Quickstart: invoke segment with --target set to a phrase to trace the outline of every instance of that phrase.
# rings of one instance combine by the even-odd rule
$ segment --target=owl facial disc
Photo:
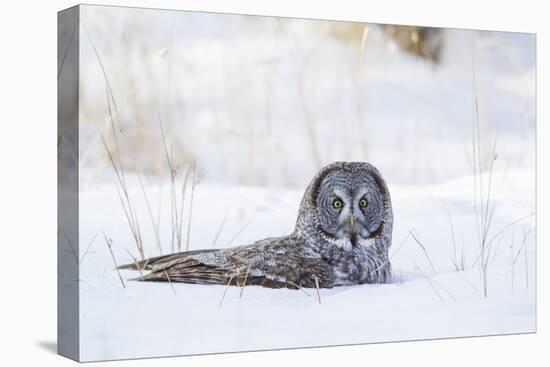
[[[349,252],[356,247],[369,245],[371,237],[376,234],[381,226],[384,212],[384,193],[372,173],[367,170],[340,167],[340,169],[329,171],[319,179],[316,191],[315,203],[316,207],[316,215],[319,223],[318,228],[325,236],[329,242]]]

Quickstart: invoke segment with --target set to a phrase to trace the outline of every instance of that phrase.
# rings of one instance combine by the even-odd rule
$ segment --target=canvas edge
[[[57,17],[57,104],[57,138],[57,160],[58,164],[57,201],[58,208],[57,215],[58,225],[57,248],[58,271],[57,278],[57,353],[68,358],[79,361],[80,357],[79,328],[79,173],[79,136],[78,132],[79,112],[79,39],[80,7],[76,6],[58,12]]]

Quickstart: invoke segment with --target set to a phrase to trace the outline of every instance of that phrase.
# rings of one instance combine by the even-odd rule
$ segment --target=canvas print
[[[536,193],[535,34],[518,33],[153,9],[82,5],[58,13],[58,353],[82,361],[171,356],[536,332]]]

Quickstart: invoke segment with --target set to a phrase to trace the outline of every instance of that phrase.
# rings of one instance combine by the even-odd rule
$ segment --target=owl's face
[[[369,246],[370,240],[378,231],[382,225],[384,202],[384,196],[374,177],[368,172],[361,170],[334,170],[323,177],[317,189],[316,208],[320,229],[334,244],[349,251],[358,246]]]

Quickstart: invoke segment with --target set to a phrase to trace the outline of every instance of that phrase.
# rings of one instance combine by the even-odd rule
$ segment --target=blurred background
[[[160,120],[165,132],[167,144],[177,167],[195,163],[202,180],[226,184],[302,188],[323,165],[339,160],[369,161],[378,167],[391,184],[428,185],[471,174],[473,169],[472,137],[475,121],[479,119],[481,151],[485,170],[489,164],[496,134],[498,162],[504,176],[509,169],[524,168],[535,174],[535,35],[529,34],[381,25],[361,23],[141,9],[82,6],[81,10],[80,53],[80,138],[81,188],[91,188],[112,175],[109,159],[100,138],[102,132],[109,146],[114,147],[109,116],[109,92],[116,103],[122,165],[129,171],[140,171],[150,180],[168,176]]]

